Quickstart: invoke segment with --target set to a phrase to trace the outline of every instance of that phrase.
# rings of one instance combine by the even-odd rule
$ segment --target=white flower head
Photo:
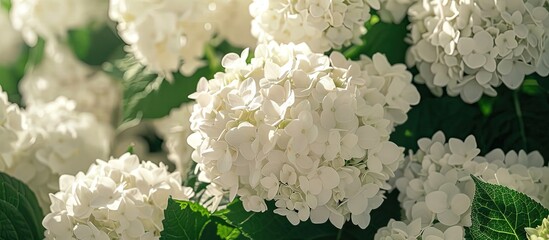
[[[85,239],[93,237],[97,239],[158,239],[163,228],[164,211],[170,196],[177,199],[189,199],[193,194],[191,188],[182,187],[179,172],[169,173],[166,166],[162,164],[158,166],[151,162],[140,162],[136,155],[124,154],[118,158],[107,161],[99,160],[92,164],[86,173],[80,172],[75,175],[62,175],[59,182],[59,192],[50,195],[52,203],[50,207],[51,212],[44,219],[42,223],[46,230],[46,239],[54,239],[70,237],[80,239]]]
[[[282,44],[273,43],[258,45],[250,63],[246,62],[248,50],[239,55],[232,53],[225,56],[221,62],[226,70],[216,74],[212,80],[200,79],[196,92],[189,97],[196,100],[190,120],[190,126],[194,133],[189,136],[188,143],[195,149],[191,156],[206,180],[229,192],[230,200],[239,195],[247,211],[266,211],[265,200],[275,200],[277,208],[274,212],[287,217],[293,225],[309,219],[314,223],[332,222],[335,226],[341,228],[346,219],[363,228],[369,225],[370,219],[369,213],[383,202],[383,190],[389,188],[387,180],[392,177],[401,159],[403,149],[389,141],[389,135],[402,114],[405,118],[410,106],[417,103],[419,95],[411,83],[411,76],[401,65],[391,66],[382,54],[356,62],[348,61],[339,53],[333,53],[330,57],[312,53],[306,45]]]
[[[256,44],[251,39],[249,24],[250,15],[237,10],[248,6],[250,1],[242,0],[210,0],[206,1],[200,0],[178,1],[164,0],[158,1],[136,0],[110,0],[109,17],[118,23],[117,28],[121,37],[128,45],[128,51],[134,54],[139,61],[153,71],[166,76],[168,80],[172,81],[172,72],[180,72],[186,75],[191,75],[199,68],[206,64],[203,60],[204,50],[217,32],[235,45],[250,47]]]
[[[54,0],[13,0],[10,12],[12,21],[14,28],[21,32],[26,43],[33,46],[37,43],[38,37],[44,38],[46,40],[61,40],[65,38],[69,30],[87,26],[88,24],[104,22],[107,18],[108,0],[91,1],[85,0],[69,0],[61,2]]]
[[[497,95],[495,88],[502,84],[511,89],[517,89],[522,83],[525,76],[535,72],[543,76],[549,75],[549,51],[544,47],[549,38],[549,14],[547,2],[543,1],[531,0],[520,1],[516,0],[489,1],[475,0],[471,1],[453,0],[444,2],[429,0],[422,0],[414,3],[408,11],[411,23],[410,27],[409,41],[412,45],[407,54],[407,61],[410,66],[414,65],[420,70],[415,80],[420,83],[425,83],[435,95],[441,95],[443,86],[449,95],[454,96],[460,95],[463,100],[468,103],[477,102],[483,94],[491,96]]]
[[[168,159],[175,164],[176,168],[182,175],[182,179],[186,179],[187,174],[191,168],[192,164],[191,155],[193,151],[192,147],[187,144],[187,139],[192,132],[190,128],[190,123],[189,121],[193,106],[192,102],[186,104],[182,104],[179,108],[175,108],[171,110],[169,115],[161,119],[155,120],[153,124],[156,130],[164,140],[164,147],[168,154]]]
[[[94,69],[77,60],[70,50],[58,44],[48,44],[45,52],[45,56],[41,63],[26,74],[21,81],[20,88],[24,101],[28,107],[35,104],[51,102],[61,95],[76,103],[76,110],[91,113],[99,120],[107,124],[112,123],[117,110],[121,101],[121,90],[115,81],[102,71]]]
[[[479,152],[474,136],[469,136],[464,141],[454,138],[447,140],[442,132],[437,132],[431,139],[423,138],[418,141],[419,149],[415,154],[411,153],[405,160],[403,173],[396,181],[396,185],[400,192],[399,199],[407,220],[421,219],[424,239],[426,234],[436,236],[434,239],[446,239],[450,236],[459,236],[462,240],[463,228],[471,225],[471,205],[474,194],[474,184],[470,178],[471,174],[482,178],[488,182],[504,185],[526,194],[543,203],[547,201],[546,192],[547,184],[544,180],[549,172],[549,168],[543,165],[543,159],[537,150],[527,155],[523,150],[517,152],[511,151],[506,154],[501,149],[496,149],[484,156],[478,156]]]
[[[2,53],[0,56],[0,65],[8,65],[12,63],[17,59],[21,52],[23,45],[23,41],[20,33],[13,29],[9,16],[8,12],[0,8],[0,29],[2,29],[2,38],[0,38],[0,52]]]
[[[339,1],[321,0],[295,1],[289,1],[277,0],[273,1],[265,0],[254,0],[249,10],[254,18],[252,22],[252,32],[259,40],[259,42],[266,43],[273,40],[282,43],[307,43],[313,52],[325,52],[331,49],[339,49],[345,46],[362,43],[360,38],[366,31],[364,23],[370,19],[370,8],[379,9],[381,3],[377,0]]]

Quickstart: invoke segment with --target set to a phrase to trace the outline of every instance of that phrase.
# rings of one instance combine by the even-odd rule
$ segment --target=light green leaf
[[[164,211],[165,217],[163,223],[164,229],[161,234],[161,239],[201,239],[202,233],[206,226],[210,221],[210,214],[207,209],[197,203],[179,200],[170,199],[168,201],[168,208]]]
[[[524,228],[534,226],[541,224],[543,218],[549,215],[549,210],[545,208],[540,204],[524,194],[503,186],[486,183],[471,175],[475,183],[476,188],[472,206],[471,216],[472,224],[470,231],[473,239],[503,239],[525,239],[526,235]]]

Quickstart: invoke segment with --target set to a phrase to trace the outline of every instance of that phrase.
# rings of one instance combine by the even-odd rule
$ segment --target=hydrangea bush
[[[0,180],[0,233],[7,239],[492,239],[547,239],[549,210],[549,49],[549,1],[543,0],[195,0],[180,1],[170,0],[1,0],[0,9]]]

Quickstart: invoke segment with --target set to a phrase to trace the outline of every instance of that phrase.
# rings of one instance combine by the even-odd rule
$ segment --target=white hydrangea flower
[[[390,220],[387,226],[382,228],[378,229],[374,237],[375,240],[416,240],[420,235],[422,230],[421,223],[421,219],[417,218],[409,224],[407,224],[401,221],[396,221],[393,219]]]
[[[206,63],[202,60],[204,53],[204,49],[216,33],[216,27],[222,28],[220,35],[225,36],[234,41],[237,45],[249,43],[250,29],[238,23],[245,22],[251,17],[246,13],[238,12],[238,14],[226,15],[238,11],[247,2],[243,0],[210,0],[206,1],[200,0],[177,1],[163,0],[158,1],[138,0],[110,0],[109,17],[118,23],[118,31],[123,40],[129,45],[129,51],[135,55],[139,61],[153,71],[166,76],[168,80],[172,80],[172,72],[179,71],[187,76],[192,74]],[[235,36],[239,36],[242,40],[235,40]],[[234,35],[228,36],[229,31]]]
[[[176,168],[182,175],[182,179],[186,179],[187,174],[192,166],[192,162],[191,155],[193,151],[192,147],[187,144],[187,139],[192,132],[190,128],[190,121],[189,121],[193,107],[193,103],[187,103],[182,105],[178,108],[175,108],[171,110],[169,115],[161,119],[155,120],[153,124],[156,130],[164,140],[164,145],[165,149],[168,153],[168,159],[175,164]]]
[[[20,33],[13,29],[11,22],[9,18],[9,13],[0,7],[0,29],[2,29],[2,36],[0,39],[0,52],[2,53],[0,56],[0,65],[7,65],[13,63],[17,59],[20,54],[23,45],[23,41]]]
[[[3,139],[0,142],[0,171],[3,171],[9,163],[5,156],[15,151],[16,145],[19,138],[18,135],[22,130],[23,126],[23,118],[20,110],[18,106],[9,102],[8,98],[7,93],[2,90],[0,85],[0,139]]]
[[[38,37],[44,38],[46,40],[59,40],[65,38],[69,30],[87,26],[92,23],[103,23],[107,18],[108,0],[102,0],[93,1],[85,0],[69,0],[61,2],[57,0],[12,0],[11,17],[14,28],[21,32],[26,43],[33,46],[37,43]]]
[[[252,34],[258,38],[259,42],[266,43],[273,40],[280,43],[307,43],[313,52],[325,52],[331,49],[339,49],[345,46],[361,43],[360,36],[366,33],[364,23],[370,19],[370,8],[379,9],[380,5],[379,0],[363,0],[349,1],[337,0],[337,1],[325,0],[289,1],[285,0],[254,0],[249,10],[254,18],[252,22]]]
[[[419,0],[380,0],[380,8],[377,12],[380,18],[383,22],[392,23],[400,23],[407,17],[407,13],[410,6],[417,2]]]
[[[407,54],[407,61],[410,67],[414,65],[418,68],[419,72],[415,79],[418,83],[425,83],[435,95],[442,95],[442,87],[446,87],[447,93],[452,96],[460,95],[463,100],[468,103],[477,102],[483,94],[494,96],[498,93],[494,89],[503,83],[507,88],[516,89],[521,85],[526,75],[536,72],[542,76],[549,76],[549,51],[545,49],[545,43],[549,42],[549,5],[548,1],[528,0],[490,0],[486,1],[480,0],[465,1],[461,0],[440,1],[436,0],[421,0],[413,4],[408,11],[410,19],[410,29],[409,40],[412,45]]]
[[[443,132],[437,132],[431,139],[425,138],[418,140],[419,148],[418,152],[407,157],[404,166],[404,172],[396,181],[396,185],[400,192],[399,199],[407,220],[421,219],[422,226],[437,228],[431,233],[442,239],[446,236],[444,232],[448,227],[457,226],[467,227],[471,225],[470,208],[474,194],[474,184],[470,178],[471,174],[481,177],[486,181],[510,187],[526,194],[542,202],[546,201],[547,183],[543,181],[549,172],[549,167],[543,166],[544,160],[537,150],[528,154],[523,151],[511,151],[505,154],[499,149],[494,150],[484,157],[478,155],[480,151],[473,136],[467,137],[465,141],[453,138],[447,142]],[[452,237],[455,233],[449,233]]]
[[[464,228],[461,226],[452,226],[445,229],[446,230],[441,230],[435,227],[428,227],[424,228],[422,233],[421,235],[421,239],[432,240],[460,240],[465,239]]]
[[[43,219],[42,223],[45,228],[46,239],[71,238],[84,239],[158,239],[163,228],[164,210],[167,206],[170,195],[176,199],[189,199],[193,194],[192,189],[182,186],[179,172],[169,173],[165,165],[161,164],[158,166],[151,162],[139,162],[137,155],[125,154],[118,158],[107,161],[99,160],[92,164],[86,173],[80,172],[75,175],[61,175],[59,182],[59,192],[49,195],[52,203],[50,207],[51,212]]]
[[[195,132],[188,137],[188,143],[195,149],[192,156],[204,179],[228,191],[231,200],[238,195],[247,211],[266,211],[265,200],[275,200],[277,208],[274,212],[287,217],[293,225],[310,218],[314,224],[329,221],[340,229],[346,220],[351,220],[362,228],[368,226],[370,219],[369,212],[382,204],[384,189],[390,188],[387,182],[398,166],[403,149],[388,140],[392,128],[411,107],[419,101],[419,94],[411,83],[411,76],[402,65],[391,66],[383,55],[377,53],[372,59],[366,58],[356,62],[346,60],[341,53],[334,52],[330,57],[312,53],[306,44],[279,45],[272,41],[269,45],[258,45],[250,64],[246,62],[248,55],[247,48],[240,56],[232,53],[225,56],[221,62],[227,71],[216,74],[212,80],[200,79],[196,92],[189,96],[196,100],[190,120],[191,129]]]
[[[96,159],[108,156],[111,136],[111,127],[98,122],[92,114],[75,112],[75,103],[61,97],[52,102],[45,104],[37,104],[29,107],[21,113],[22,125],[21,130],[17,132],[17,140],[13,152],[6,154],[2,154],[0,166],[2,171],[19,179],[27,184],[36,194],[41,207],[45,210],[50,203],[48,197],[49,193],[58,191],[58,177],[62,174],[73,174],[88,167]]]
[[[40,103],[44,103],[52,101],[59,96],[63,96],[76,102],[76,110],[93,114],[101,121],[108,124],[112,123],[115,117],[117,116],[116,111],[120,104],[121,100],[121,90],[119,85],[114,80],[100,70],[94,69],[77,60],[70,50],[60,45],[54,44],[49,44],[46,48],[45,55],[41,63],[26,74],[21,81],[20,88],[25,104],[31,106]]]
[[[208,0],[211,2],[208,7],[213,11],[213,17],[210,17],[214,24],[218,35],[223,39],[227,40],[231,45],[244,48],[249,47],[255,47],[257,44],[257,40],[251,33],[251,27],[252,17],[249,13],[249,7],[253,0]]]
[[[542,220],[542,224],[538,226],[535,228],[524,228],[527,233],[528,240],[545,240],[549,239],[549,216]]]

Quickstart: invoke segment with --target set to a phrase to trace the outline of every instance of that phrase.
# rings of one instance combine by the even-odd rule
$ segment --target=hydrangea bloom
[[[528,240],[545,240],[549,239],[549,216],[546,218],[544,218],[541,225],[536,227],[537,228],[525,228],[525,229],[527,233]]]
[[[51,200],[50,213],[44,218],[42,223],[46,230],[46,239],[72,238],[83,239],[158,239],[163,228],[162,223],[169,196],[178,199],[189,199],[192,195],[192,189],[182,186],[179,172],[169,173],[166,166],[162,164],[158,166],[151,162],[140,162],[136,155],[125,154],[118,158],[107,161],[97,160],[86,173],[80,172],[74,176],[70,175],[61,176],[59,186],[60,191],[50,195]]]
[[[21,32],[25,41],[32,46],[36,44],[38,37],[48,40],[56,40],[65,38],[69,30],[79,28],[95,22],[104,22],[107,18],[108,0],[102,0],[93,1],[85,0],[68,0],[61,3],[56,0],[12,0],[11,17],[14,28]]]
[[[121,100],[120,88],[115,81],[106,74],[98,70],[93,69],[76,59],[74,55],[66,48],[59,45],[49,44],[45,52],[45,56],[41,63],[26,74],[21,81],[20,88],[25,103],[30,106],[39,103],[43,103],[52,101],[59,96],[64,96],[76,102],[76,110],[93,114],[101,121],[107,123],[111,123],[118,107]]]
[[[441,240],[460,240],[464,239],[464,228],[460,226],[454,226],[446,228],[444,231],[432,226],[422,227],[421,221],[420,217],[407,224],[404,222],[391,219],[386,227],[383,227],[378,230],[374,237],[375,240],[414,240],[418,239]]]
[[[313,223],[322,223],[329,220],[339,228],[349,219],[364,229],[369,223],[371,210],[377,208],[383,200],[383,189],[390,188],[386,182],[393,175],[399,163],[403,149],[388,140],[396,116],[405,116],[410,106],[419,102],[419,94],[411,82],[411,77],[403,65],[391,66],[383,55],[377,54],[371,59],[364,57],[362,61],[354,62],[346,60],[340,53],[334,52],[330,57],[312,53],[306,45],[282,45],[273,42],[257,47],[251,63],[247,63],[248,49],[240,55],[232,53],[225,56],[221,62],[227,71],[216,74],[212,80],[200,79],[196,92],[189,96],[196,100],[190,120],[193,133],[187,141],[195,150],[192,155],[204,178],[229,191],[231,200],[238,195],[247,211],[261,212],[266,210],[265,200],[275,200],[277,208],[274,212],[286,216],[291,223],[295,225],[310,218]]]
[[[380,8],[377,12],[380,18],[383,22],[392,23],[398,23],[402,22],[407,15],[408,10],[411,5],[417,2],[417,0],[380,0]]]
[[[182,175],[182,179],[186,179],[187,174],[192,165],[191,155],[194,149],[187,144],[187,139],[192,132],[190,128],[190,124],[189,120],[192,112],[193,104],[188,103],[182,105],[178,108],[172,109],[169,115],[153,122],[156,130],[164,140],[164,146],[168,153],[168,159],[174,163],[177,169]]]
[[[370,8],[379,9],[380,5],[379,0],[336,1],[324,0],[297,1],[277,0],[254,0],[250,8],[250,12],[254,18],[252,25],[252,34],[258,38],[260,42],[268,42],[273,40],[282,43],[306,43],[315,52],[325,52],[331,49],[338,49],[351,44],[361,44],[360,36],[367,32],[363,24],[371,18],[370,12]]]
[[[420,148],[416,154],[408,156],[403,175],[396,180],[396,185],[400,192],[399,198],[407,220],[421,219],[423,227],[431,226],[440,230],[453,226],[471,226],[470,207],[474,193],[474,184],[471,180],[470,174],[478,176],[489,182],[507,186],[524,193],[542,202],[547,201],[544,189],[548,183],[542,181],[549,172],[549,168],[543,165],[543,159],[537,150],[527,155],[524,151],[503,154],[503,150],[497,149],[489,153],[485,157],[477,156],[480,152],[476,145],[475,137],[469,136],[463,141],[453,138],[447,142],[443,132],[438,132],[430,139],[424,138],[419,140],[418,144]]]
[[[0,38],[0,52],[2,53],[0,56],[0,65],[6,65],[11,63],[16,60],[20,53],[22,48],[23,42],[22,38],[20,33],[13,29],[9,16],[8,12],[0,7],[0,29],[2,29],[2,38]]]
[[[27,184],[36,194],[39,202],[44,210],[49,204],[48,194],[59,190],[57,182],[60,174],[73,174],[88,167],[96,158],[106,157],[109,150],[111,131],[109,127],[98,122],[91,114],[74,112],[74,103],[64,98],[58,98],[53,102],[45,104],[37,104],[29,107],[19,116],[14,105],[8,106],[7,123],[17,125],[17,127],[10,127],[15,132],[17,140],[11,152],[2,152],[0,170],[19,179]],[[1,138],[10,140],[14,135],[10,134],[9,138]]]
[[[109,15],[111,19],[118,22],[118,30],[121,37],[129,46],[129,51],[135,55],[139,61],[153,71],[164,75],[171,81],[171,72],[180,71],[187,76],[194,73],[196,69],[206,64],[202,61],[205,47],[213,37],[217,26],[224,28],[222,36],[230,32],[239,34],[241,38],[246,39],[245,35],[250,35],[250,30],[238,24],[222,23],[226,21],[234,21],[241,18],[246,19],[247,14],[239,11],[239,14],[227,16],[223,14],[219,15],[219,11],[215,11],[218,7],[226,11],[234,7],[238,8],[247,1],[240,0],[215,0],[205,1],[201,0],[177,1],[162,0],[158,1],[136,0],[110,0]]]
[[[3,139],[0,142],[0,170],[5,168],[8,160],[3,158],[6,155],[12,153],[15,149],[18,139],[18,132],[22,131],[22,118],[20,110],[18,106],[9,102],[7,94],[2,90],[0,85],[0,139]]]
[[[536,72],[543,76],[549,75],[549,52],[545,47],[549,40],[549,14],[547,1],[529,0],[474,0],[470,1],[454,0],[447,1],[429,0],[423,0],[415,3],[409,10],[411,32],[408,37],[412,45],[407,56],[407,61],[410,66],[416,65],[420,74],[416,76],[415,80],[420,83],[425,83],[435,95],[442,95],[442,87],[446,87],[447,93],[452,96],[460,95],[465,102],[472,103],[478,101],[483,93],[494,97],[497,93],[494,88],[504,83],[509,89],[515,89],[521,85],[525,75]]]

